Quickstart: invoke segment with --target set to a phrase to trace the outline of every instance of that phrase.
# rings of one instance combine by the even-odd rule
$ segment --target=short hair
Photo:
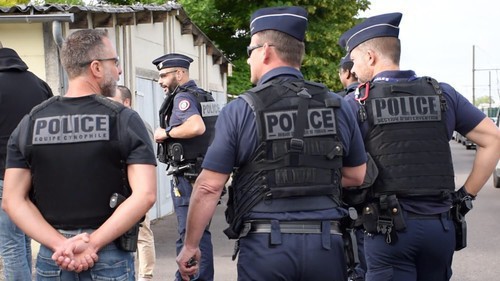
[[[378,37],[366,41],[362,43],[358,46],[364,49],[364,50],[368,49],[372,49],[378,53],[391,60],[395,64],[399,65],[400,61],[401,50],[401,46],[400,39],[395,37]]]
[[[132,107],[132,95],[130,89],[125,86],[121,85],[118,85],[117,88],[120,92],[121,96],[122,103],[123,102],[128,98],[130,100],[130,104]]]
[[[294,67],[300,67],[302,63],[304,57],[305,51],[305,46],[304,42],[300,41],[293,37],[283,32],[278,31],[274,30],[265,30],[254,34],[258,36],[257,40],[262,44],[267,43],[274,46],[276,52],[280,59]]]
[[[341,63],[339,68],[344,71],[351,71],[353,67],[354,63],[351,61],[347,61],[343,63]]]
[[[103,38],[108,37],[108,32],[104,29],[86,29],[76,31],[69,35],[64,42],[61,49],[61,62],[70,79],[82,75],[89,63],[98,58],[104,53],[105,49]]]

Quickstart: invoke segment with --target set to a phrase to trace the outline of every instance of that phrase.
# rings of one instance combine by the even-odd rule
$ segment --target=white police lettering
[[[437,121],[441,120],[441,115],[439,97],[435,96],[416,97],[412,96],[405,96],[403,97],[377,98],[372,100],[372,108],[374,116],[374,124],[402,123],[406,122]]]
[[[109,115],[66,115],[64,116],[57,116],[41,118],[35,120],[33,135],[33,144],[75,143],[78,142],[87,142],[94,141],[109,140],[110,132]]]
[[[212,101],[214,102],[200,102],[202,111],[202,116],[205,117],[218,116],[222,107],[222,106],[217,103],[218,102]]]
[[[269,112],[264,114],[264,118],[266,126],[266,139],[270,140],[275,139],[291,138],[293,135],[295,126],[295,122],[297,118],[297,110],[294,110],[287,111]],[[304,133],[304,137],[324,135],[331,135],[336,133],[336,129],[334,111],[332,108],[322,108],[318,109],[310,109],[308,110],[306,127]]]

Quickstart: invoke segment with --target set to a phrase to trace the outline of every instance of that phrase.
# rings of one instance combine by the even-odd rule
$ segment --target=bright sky
[[[489,72],[491,75],[491,96],[498,103],[500,98],[500,27],[497,20],[499,11],[493,7],[491,0],[458,1],[454,0],[371,0],[371,9],[359,15],[364,17],[393,12],[401,12],[403,16],[400,25],[400,32],[399,37],[402,43],[402,53],[400,65],[401,70],[413,69],[418,76],[431,76],[441,82],[445,82],[451,85],[462,94],[472,101],[472,77],[473,45],[475,45],[475,97],[488,96],[490,92]],[[490,71],[484,69],[495,69]]]

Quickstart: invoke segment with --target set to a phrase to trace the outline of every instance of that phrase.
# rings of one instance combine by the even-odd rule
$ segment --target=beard
[[[113,75],[106,75],[106,77],[102,83],[100,83],[101,94],[106,97],[114,97],[114,96],[116,92],[117,85],[117,81],[111,76]]]
[[[168,85],[167,89],[168,87],[168,92],[169,94],[173,94],[176,89],[178,86],[178,82],[176,81],[171,81],[173,82],[169,85]]]

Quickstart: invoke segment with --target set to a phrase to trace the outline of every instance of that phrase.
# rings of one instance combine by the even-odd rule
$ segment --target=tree
[[[250,40],[249,21],[251,14],[257,9],[270,6],[295,5],[304,7],[309,12],[309,21],[305,39],[306,53],[302,69],[303,73],[307,79],[324,83],[332,89],[337,90],[342,88],[338,75],[338,63],[344,52],[337,44],[338,39],[342,33],[358,22],[355,16],[361,10],[366,10],[370,4],[368,0],[311,0],[277,1],[256,0],[252,1],[242,0],[178,0],[195,24],[199,26],[216,45],[222,50],[235,66],[232,77],[229,77],[228,90],[229,94],[240,94],[251,87],[249,80],[249,70],[246,64],[247,57],[246,48]]]
[[[491,98],[491,101],[489,96],[482,96],[475,99],[475,106],[478,106],[482,104],[490,104],[490,103],[494,104],[495,102],[495,100]]]

